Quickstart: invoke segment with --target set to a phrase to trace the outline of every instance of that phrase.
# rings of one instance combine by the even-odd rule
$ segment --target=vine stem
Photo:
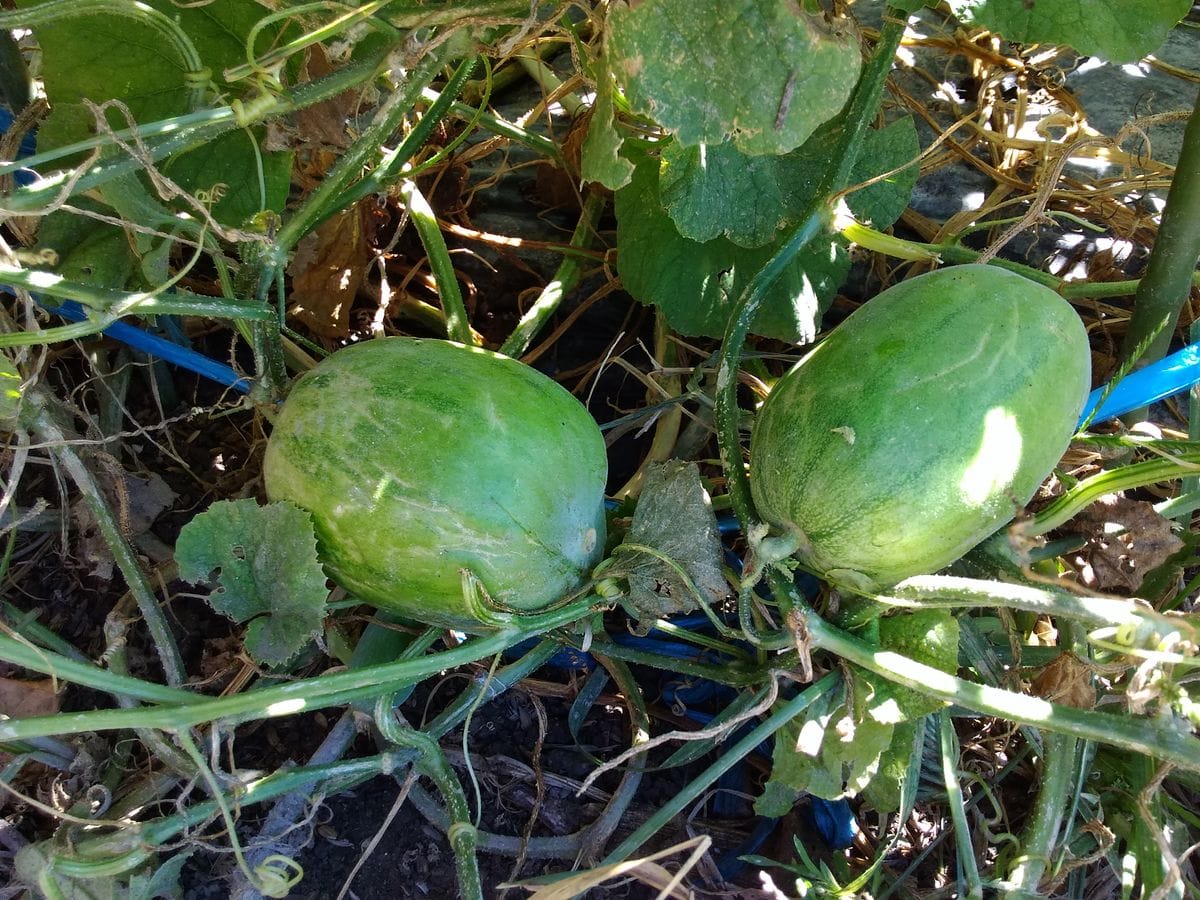
[[[850,221],[840,227],[840,233],[849,241],[861,247],[895,258],[925,262],[975,263],[980,258],[980,252],[956,243],[925,243],[902,238],[876,230],[860,223]],[[1094,281],[1068,282],[1033,267],[1005,259],[995,258],[989,261],[990,265],[1010,270],[1053,289],[1066,299],[1098,298],[1131,296],[1137,293],[1143,279],[1098,282]],[[1191,275],[1191,286],[1200,287],[1200,271]]]
[[[394,692],[396,683],[416,682],[444,670],[460,666],[508,649],[524,640],[570,624],[584,617],[597,598],[586,598],[549,613],[524,618],[521,629],[510,629],[470,640],[453,649],[415,659],[333,673],[314,678],[257,689],[222,698],[203,698],[187,704],[123,710],[97,710],[0,721],[0,742],[101,730],[147,727],[179,730],[219,719],[232,722],[279,717],[376,697],[383,692]]]
[[[1105,495],[1195,474],[1200,463],[1200,451],[1184,451],[1168,457],[1161,457],[1131,464],[1084,479],[1065,492],[1020,526],[1022,534],[1032,537],[1042,535],[1064,524],[1093,502]]]
[[[499,352],[515,358],[520,356],[528,349],[534,338],[558,308],[562,300],[579,282],[583,272],[583,259],[569,253],[563,259],[553,276],[501,346]],[[576,250],[588,250],[592,244],[606,201],[602,195],[589,192],[584,202],[580,218],[572,235],[569,246]]]
[[[1032,816],[1022,837],[1020,856],[1016,860],[1008,878],[1009,885],[1003,896],[1008,900],[1030,900],[1043,896],[1036,888],[1049,867],[1050,857],[1058,837],[1070,792],[1075,788],[1077,740],[1069,735],[1046,733],[1043,737],[1043,751],[1039,769],[1039,786]]]
[[[69,170],[46,176],[33,184],[18,188],[3,197],[3,213],[11,215],[32,215],[53,203],[98,187],[124,175],[142,170],[145,158],[155,163],[176,152],[205,143],[235,128],[244,127],[269,117],[287,114],[331,98],[355,87],[375,76],[392,48],[385,48],[357,63],[351,64],[319,79],[299,85],[293,90],[247,110],[239,104],[200,112],[114,133],[116,137],[158,134],[160,139],[147,144],[144,158],[134,158],[127,155],[103,159],[82,174]],[[108,144],[112,138],[99,137],[13,163],[15,168],[30,167],[61,158],[79,150]]]
[[[788,594],[797,619],[796,630],[807,650],[822,649],[899,684],[978,713],[1122,748],[1173,763],[1184,769],[1200,772],[1200,739],[1184,733],[1171,721],[1076,709],[1032,696],[968,681],[894,652],[879,649],[835,627],[811,611],[787,578],[775,568],[768,571],[772,591],[779,597]]]
[[[1041,615],[1064,616],[1092,626],[1149,626],[1173,631],[1185,626],[1183,621],[1162,616],[1147,605],[1131,599],[1081,595],[1050,586],[1037,586],[945,575],[928,575],[909,578],[871,598],[889,606],[920,609],[954,607],[1004,607],[1032,612]]]
[[[1200,96],[1185,128],[1181,153],[1175,170],[1150,259],[1135,296],[1133,314],[1122,344],[1121,363],[1127,362],[1138,347],[1147,344],[1137,364],[1142,367],[1163,357],[1173,337],[1180,312],[1190,293],[1197,263],[1200,258]]]
[[[345,190],[351,182],[360,177],[364,166],[391,137],[414,108],[423,91],[439,72],[448,52],[446,45],[428,54],[409,72],[402,89],[392,93],[376,112],[370,124],[352,146],[343,154],[317,187],[306,198],[280,230],[276,242],[276,252],[281,255],[286,254],[307,234],[334,211],[331,201]]]
[[[455,855],[460,897],[464,900],[482,900],[483,894],[476,854],[477,836],[463,788],[436,739],[431,736],[401,724],[396,720],[390,695],[380,698],[376,705],[374,721],[384,739],[390,743],[415,753],[415,767],[436,784],[445,801],[451,821],[447,831],[447,838]]]
[[[415,181],[407,179],[400,183],[398,191],[399,196],[406,206],[427,256],[445,318],[447,337],[451,340],[469,346],[476,346],[478,342],[473,334],[453,265],[435,213],[427,200],[418,188]]]
[[[847,185],[868,124],[876,114],[890,68],[905,28],[906,17],[889,6],[875,49],[861,77],[848,106],[838,143],[837,164],[828,172],[815,193],[812,206],[786,242],[751,280],[734,306],[722,343],[717,374],[714,416],[722,462],[734,511],[745,529],[757,521],[742,451],[739,430],[740,411],[737,401],[737,375],[744,343],[766,292],[796,255],[834,220],[829,199]]]
[[[819,699],[825,696],[839,684],[841,679],[839,673],[829,673],[790,700],[784,703],[764,721],[731,746],[724,754],[687,785],[606,856],[597,868],[623,861],[636,851],[649,839],[712,786],[718,779],[762,743]]]
[[[25,401],[37,408],[29,428],[39,440],[48,445],[79,490],[123,576],[154,642],[168,684],[176,687],[186,680],[186,672],[177,645],[151,586],[97,482],[52,414],[49,400],[35,386],[26,390]]]
[[[960,754],[960,746],[950,715],[945,710],[937,715],[941,761],[947,802],[954,828],[955,841],[958,851],[958,863],[967,885],[966,897],[970,900],[980,900],[982,896],[982,886],[966,813],[964,798],[958,775],[958,765]]]

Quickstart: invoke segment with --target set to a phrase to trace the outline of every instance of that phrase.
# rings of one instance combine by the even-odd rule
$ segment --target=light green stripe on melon
[[[289,499],[313,512],[323,559],[337,581],[365,599],[432,624],[471,628],[462,594],[460,569],[468,568],[500,604],[519,610],[539,611],[579,586],[597,561],[604,542],[603,492],[606,475],[605,449],[598,427],[581,404],[552,380],[513,359],[444,341],[387,338],[343,349],[298,381],[276,422],[265,460],[266,487],[271,499]]]
[[[776,385],[759,414],[751,441],[751,487],[759,514],[778,530],[802,535],[801,559],[814,568],[865,588],[884,586],[944,567],[1016,515],[1065,451],[1090,386],[1090,358],[1085,330],[1072,308],[1049,289],[1001,269],[973,265],[944,269],[903,282],[867,302]]]

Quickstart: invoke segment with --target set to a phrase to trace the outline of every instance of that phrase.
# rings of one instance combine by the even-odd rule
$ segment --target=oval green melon
[[[1074,432],[1091,383],[1088,337],[1076,312],[1053,291],[1014,273],[991,266],[965,265],[939,270],[898,284],[865,303],[773,387],[755,422],[750,449],[751,486],[758,513],[779,534],[799,544],[798,558],[807,566],[850,589],[870,591],[943,568],[1014,517],[1061,458]]]
[[[469,630],[478,625],[463,598],[462,569],[472,572],[499,606],[522,612],[539,612],[579,587],[599,560],[606,540],[603,495],[607,472],[606,448],[597,424],[579,401],[547,376],[509,357],[445,341],[389,337],[356,344],[335,353],[297,381],[275,421],[263,464],[268,498],[291,501],[313,513],[321,557],[334,580],[362,599],[425,623]]]

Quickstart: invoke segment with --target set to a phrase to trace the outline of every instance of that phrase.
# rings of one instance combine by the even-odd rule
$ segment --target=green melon
[[[870,592],[946,566],[1015,516],[1058,462],[1073,435],[1090,386],[1090,347],[1078,314],[1052,290],[1009,271],[982,265],[962,265],[919,276],[884,291],[855,312],[773,387],[756,420],[750,446],[751,489],[758,512],[777,534],[800,546],[796,555],[807,567],[848,588]]]
[[[393,337],[373,340],[340,350],[297,381],[277,417],[263,463],[268,498],[291,501],[312,512],[322,559],[334,580],[362,599],[425,623],[469,630],[478,625],[463,598],[462,569],[472,572],[500,607],[523,612],[540,612],[580,586],[603,554],[605,539],[603,496],[607,472],[606,450],[599,428],[582,404],[550,378],[511,358],[445,341]]]

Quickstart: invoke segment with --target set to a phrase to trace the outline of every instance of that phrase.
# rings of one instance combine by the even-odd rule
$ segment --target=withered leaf
[[[289,312],[313,332],[326,337],[344,337],[348,334],[352,304],[366,276],[372,258],[364,227],[362,210],[356,206],[327,220],[315,231],[300,241],[288,269],[293,281]]]
[[[1098,590],[1130,593],[1138,591],[1144,578],[1182,548],[1183,542],[1172,530],[1171,522],[1155,512],[1151,503],[1118,495],[1110,495],[1100,499],[1075,518],[1073,525],[1087,538],[1087,546],[1075,556],[1085,585]]]

